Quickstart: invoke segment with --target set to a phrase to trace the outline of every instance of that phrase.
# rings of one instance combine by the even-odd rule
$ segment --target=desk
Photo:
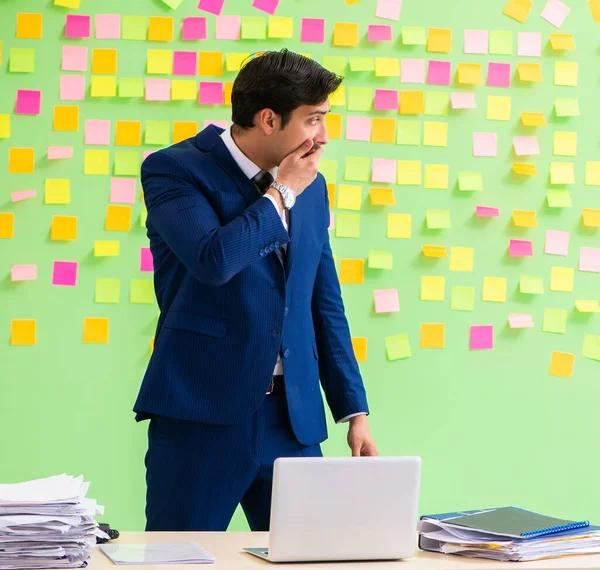
[[[217,563],[212,565],[116,566],[98,549],[94,550],[87,570],[143,569],[172,570],[245,570],[254,569],[295,570],[367,570],[508,570],[527,570],[531,569],[544,570],[583,570],[600,569],[600,555],[574,557],[534,562],[510,563],[462,558],[458,556],[429,553],[418,550],[413,558],[400,561],[370,562],[342,563],[272,564],[241,551],[245,547],[268,547],[268,533],[256,532],[228,532],[224,533],[198,532],[177,533],[169,532],[125,532],[113,543],[151,543],[185,541],[196,542],[216,557]]]

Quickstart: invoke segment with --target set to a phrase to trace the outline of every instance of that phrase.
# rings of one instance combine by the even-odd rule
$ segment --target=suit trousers
[[[151,417],[148,429],[148,448],[145,458],[147,491],[146,498],[146,531],[225,531],[240,503],[252,531],[269,531],[270,518],[273,465],[277,457],[322,457],[320,445],[303,446],[295,437],[290,422],[284,388],[279,390],[267,395],[259,408],[248,420],[236,425],[213,425],[155,416]]]

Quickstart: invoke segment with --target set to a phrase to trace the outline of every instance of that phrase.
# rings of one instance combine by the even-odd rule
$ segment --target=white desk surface
[[[87,570],[146,569],[153,568],[157,570],[225,570],[267,569],[292,570],[300,568],[307,570],[342,570],[350,567],[354,570],[376,569],[389,570],[497,570],[527,570],[531,569],[544,570],[581,570],[600,569],[600,555],[571,557],[532,562],[510,563],[485,560],[469,559],[454,555],[444,555],[417,550],[414,557],[400,561],[363,562],[313,563],[299,564],[295,563],[275,564],[260,559],[242,551],[243,547],[268,547],[268,533],[253,532],[124,532],[113,543],[129,544],[170,542],[183,541],[196,542],[216,557],[216,564],[202,565],[116,566],[98,549],[94,549]]]

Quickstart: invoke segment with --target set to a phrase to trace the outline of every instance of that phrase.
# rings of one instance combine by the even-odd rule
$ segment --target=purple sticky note
[[[39,115],[41,108],[41,91],[37,90],[29,90],[17,89],[15,113],[25,115]]]
[[[498,208],[482,206],[476,206],[476,217],[499,217],[499,210]]]
[[[379,182],[395,184],[397,175],[397,162],[393,159],[374,158],[372,161],[372,176],[371,178],[372,182]]]
[[[96,39],[120,39],[121,33],[121,18],[120,14],[97,14],[95,17],[95,35]]]
[[[373,290],[375,312],[379,314],[382,313],[398,312],[400,309],[399,304],[398,289],[385,289],[383,290]]]
[[[37,265],[15,265],[11,267],[11,281],[26,281],[33,280],[37,279]]]
[[[493,335],[493,325],[472,325],[470,328],[470,350],[480,350],[493,349],[494,342]]]
[[[391,110],[398,111],[399,102],[398,91],[392,90],[376,89],[374,99],[374,106],[375,110]]]
[[[473,132],[473,156],[478,157],[497,157],[497,132]]]
[[[197,73],[197,64],[198,52],[194,51],[174,51],[173,68],[173,74],[176,75],[195,76]]]
[[[533,256],[533,245],[531,241],[510,239],[509,244],[509,253],[510,257],[529,257]]]
[[[215,15],[220,15],[224,4],[224,0],[200,0],[197,8],[199,9]]]
[[[84,75],[60,75],[59,99],[63,101],[68,100],[85,100],[85,83],[86,79]]]
[[[544,19],[557,28],[561,27],[563,23],[570,11],[569,7],[559,0],[548,0],[540,15]]]
[[[73,39],[82,38],[90,38],[91,18],[89,15],[83,15],[67,14],[66,18],[65,33],[65,37]]]
[[[476,108],[476,104],[475,95],[473,92],[451,92],[451,105],[453,109],[467,109]]]
[[[346,123],[346,136],[347,140],[364,141],[368,142],[370,140],[371,130],[371,118],[366,116],[347,116]]]
[[[47,154],[48,160],[65,159],[73,157],[73,147],[66,147],[52,146],[48,147]]]
[[[199,98],[198,100],[200,104],[215,105],[220,105],[224,104],[224,97],[223,82],[200,82],[199,89]]]
[[[140,272],[153,272],[154,270],[153,261],[153,257],[151,251],[149,247],[142,247],[140,250]]]
[[[280,0],[253,0],[252,6],[257,9],[267,13],[271,15],[274,15],[277,9]]]
[[[170,88],[170,79],[146,79],[145,84],[145,101],[168,101],[171,99]]]
[[[11,200],[13,203],[35,198],[37,194],[36,190],[27,190],[23,191],[17,191],[11,193]]]
[[[377,0],[376,17],[392,20],[398,21],[400,17],[400,13],[402,5],[402,0]]]
[[[203,40],[207,38],[207,34],[206,17],[187,17],[183,19],[182,28],[182,40]]]
[[[78,262],[58,261],[54,261],[53,263],[52,284],[59,286],[76,286],[78,266]]]
[[[447,61],[442,61],[430,60],[428,66],[427,83],[431,85],[450,85],[451,77],[451,62]]]
[[[318,43],[324,43],[325,33],[325,20],[320,18],[303,18],[301,22],[301,42]]]
[[[217,16],[215,24],[215,38],[218,40],[240,40],[241,24],[241,16],[231,15],[233,16]]]
[[[546,230],[545,253],[551,255],[567,256],[569,248],[570,235],[568,231],[550,230]]]
[[[62,60],[61,69],[64,71],[74,71],[83,72],[87,71],[88,48],[85,46],[74,46],[64,45],[62,49]]]
[[[85,120],[85,137],[84,141],[86,145],[110,145],[110,127],[111,123],[110,120]]]
[[[513,145],[516,156],[520,156],[539,155],[540,151],[537,136],[517,136],[513,137]]]
[[[489,63],[488,65],[487,86],[496,87],[510,87],[511,65],[508,63]]]
[[[471,54],[488,54],[488,30],[472,29],[468,29],[464,31],[464,53]]]
[[[421,84],[425,82],[425,59],[419,59],[401,58],[401,83],[419,83]]]
[[[135,178],[111,178],[110,195],[110,203],[126,203],[131,204],[135,203],[136,186],[136,182]]]
[[[586,247],[580,247],[579,271],[589,272],[600,273],[600,248]]]
[[[508,317],[509,324],[510,328],[534,328],[533,318],[531,314],[526,314],[510,313]]]
[[[368,27],[368,41],[373,42],[392,41],[393,37],[392,34],[392,30],[391,26],[387,25],[378,25],[370,24]]]
[[[531,57],[541,57],[542,39],[541,33],[523,32],[519,32],[518,37],[518,56]]]

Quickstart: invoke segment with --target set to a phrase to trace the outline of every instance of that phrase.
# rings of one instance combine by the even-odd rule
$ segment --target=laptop
[[[421,465],[421,457],[361,457],[333,458],[314,457],[310,458],[279,458],[275,460],[270,521],[269,546],[264,548],[243,548],[246,552],[272,562],[356,561],[361,560],[396,560],[413,556],[416,548]]]

